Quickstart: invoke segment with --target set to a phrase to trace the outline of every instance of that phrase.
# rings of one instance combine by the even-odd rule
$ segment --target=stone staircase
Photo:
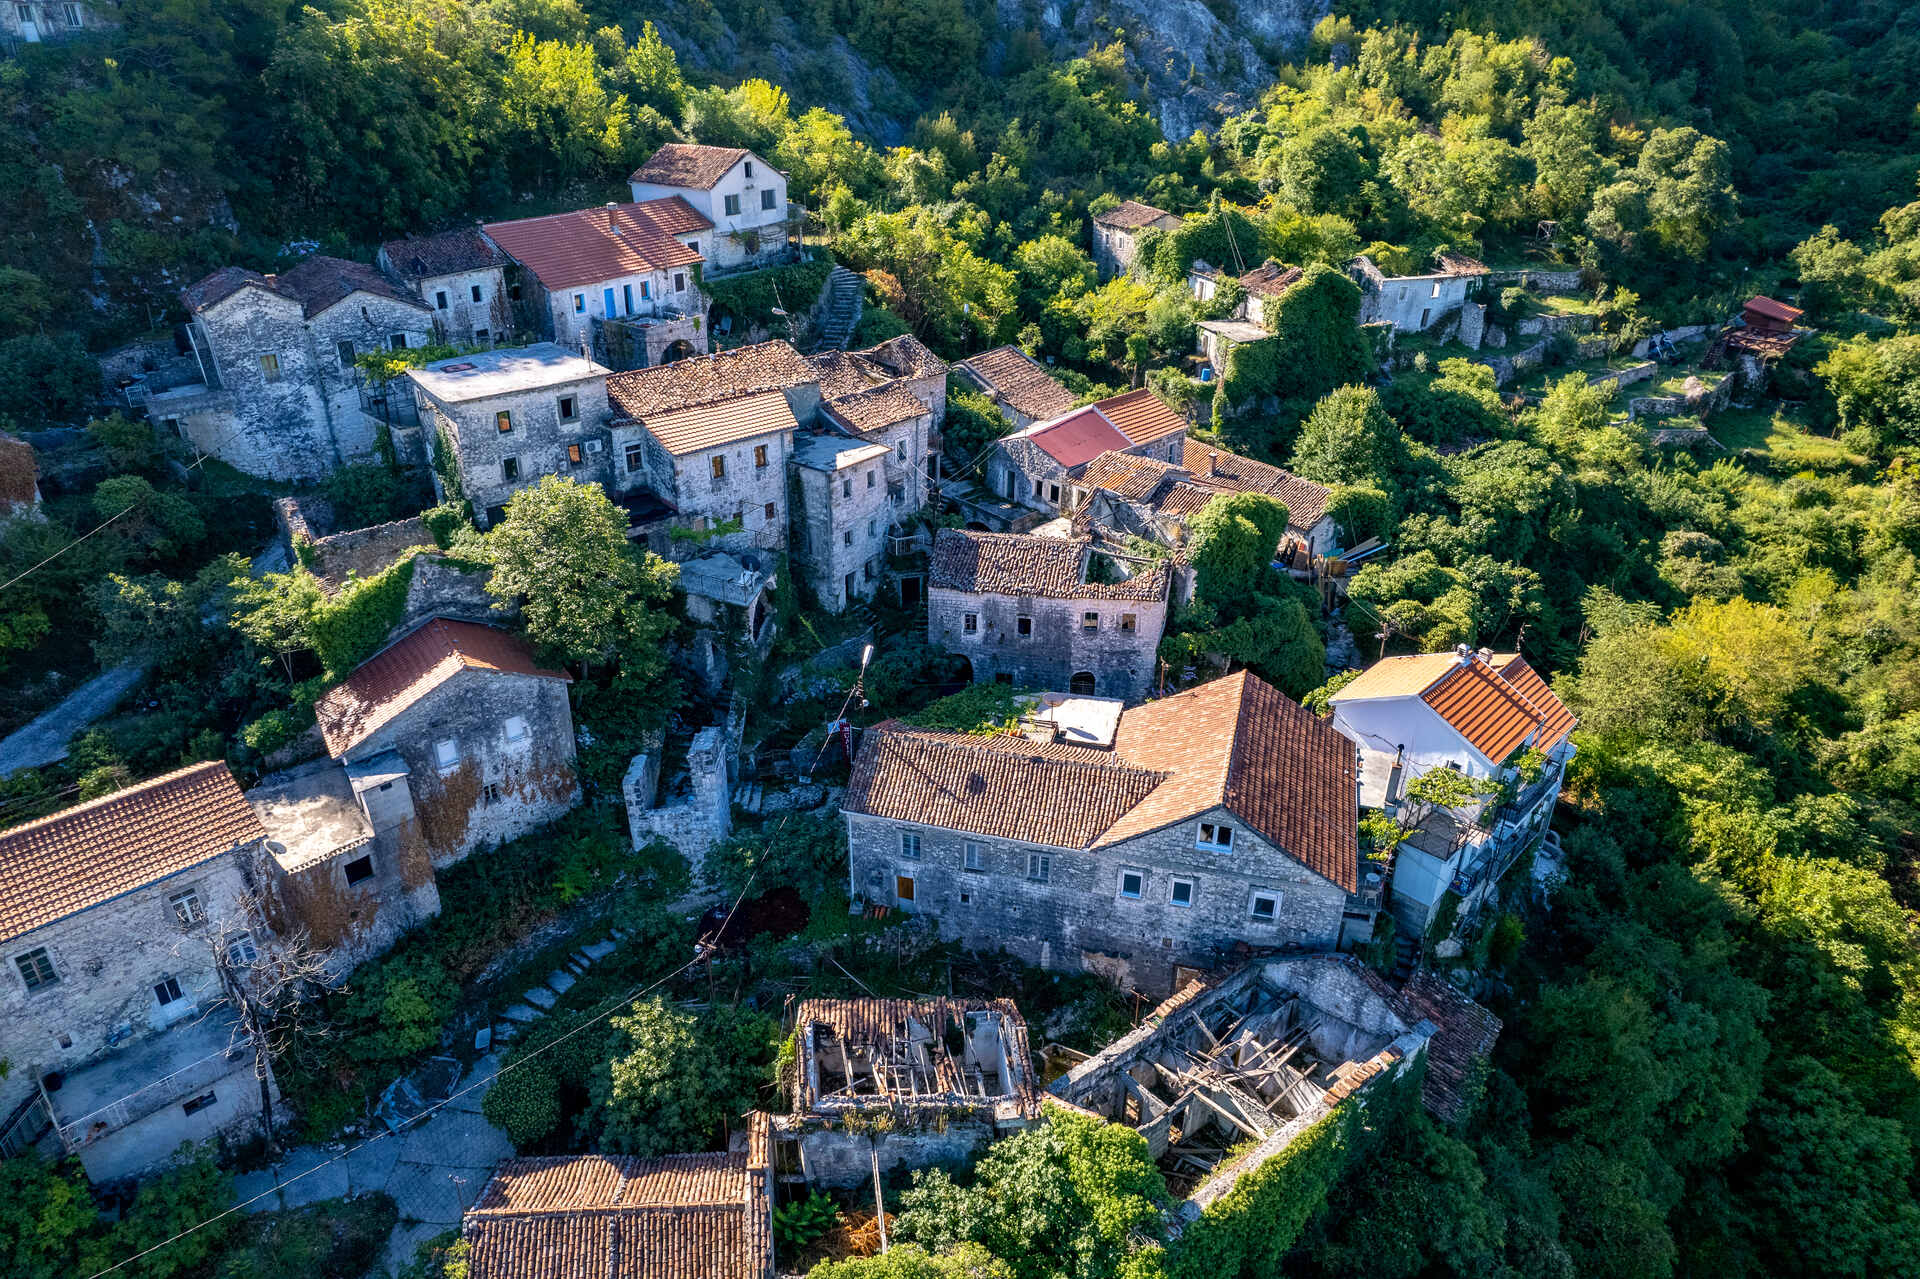
[[[850,342],[863,314],[863,280],[859,275],[842,266],[836,265],[824,284],[820,301],[815,305],[820,318],[816,336],[809,349],[809,354],[827,350],[844,350]]]
[[[1417,966],[1420,950],[1420,940],[1403,931],[1396,931],[1395,942],[1395,962],[1389,978],[1394,987],[1401,987],[1410,977]]]
[[[519,1001],[505,1008],[494,1022],[492,1038],[495,1044],[511,1040],[525,1027],[543,1018],[566,992],[598,962],[610,955],[630,937],[625,929],[610,927],[608,935],[599,941],[584,945],[567,957],[562,966],[546,976],[541,983],[526,991]]]

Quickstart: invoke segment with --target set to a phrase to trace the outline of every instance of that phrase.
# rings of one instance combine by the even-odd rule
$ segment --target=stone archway
[[[688,358],[698,353],[691,342],[681,339],[670,344],[662,351],[659,363],[664,364]]]
[[[1092,672],[1081,671],[1075,673],[1070,677],[1068,690],[1071,694],[1090,696],[1096,693],[1096,678]]]

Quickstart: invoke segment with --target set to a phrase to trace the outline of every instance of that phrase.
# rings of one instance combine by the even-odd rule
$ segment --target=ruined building
[[[454,344],[486,346],[513,339],[515,327],[504,273],[510,261],[504,252],[477,228],[464,228],[384,243],[375,258],[379,269],[399,282],[431,309],[435,340]]]

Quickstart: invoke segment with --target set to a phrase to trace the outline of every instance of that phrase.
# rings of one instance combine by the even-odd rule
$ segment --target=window
[[[896,894],[899,904],[903,906],[911,905],[915,900],[915,882],[912,876],[905,875],[896,875]]]
[[[963,870],[978,873],[984,873],[985,869],[983,851],[980,845],[975,842],[969,841],[964,844],[963,855]]]
[[[374,866],[372,856],[368,855],[347,863],[344,867],[345,879],[349,886],[357,884],[373,876]]]
[[[776,505],[772,502],[767,502],[764,507],[764,516],[767,522],[771,523],[776,520]]]
[[[710,460],[711,474],[714,480],[724,479],[726,472],[725,460],[724,455],[715,454]]]
[[[1170,899],[1171,905],[1182,908],[1188,908],[1193,905],[1195,888],[1192,881],[1179,879],[1171,880]]]
[[[1127,899],[1138,900],[1143,896],[1145,875],[1144,871],[1136,869],[1121,869],[1119,885],[1119,896]]]
[[[901,853],[904,857],[918,860],[921,856],[922,850],[921,835],[916,832],[902,832],[900,836]]]
[[[863,576],[865,581],[870,582],[874,579],[874,565],[870,562],[863,566]]]
[[[408,340],[404,332],[390,334],[389,345],[392,350],[408,350]]]
[[[978,627],[978,616],[974,613],[966,613],[963,618],[963,631],[967,634],[977,633]]]
[[[851,476],[843,477],[842,484],[842,489],[843,497],[850,498],[852,494],[852,485]]]
[[[1432,283],[1430,297],[1437,298],[1441,296],[1441,284],[1438,280]]]
[[[855,596],[856,586],[855,574],[849,573],[844,577],[844,593],[847,599],[851,600]]]
[[[28,990],[35,991],[56,983],[60,980],[45,947],[40,947],[17,957],[15,962]]]
[[[443,774],[456,770],[460,763],[460,754],[456,739],[443,739],[435,743],[434,750],[436,769]]]
[[[470,298],[472,302],[479,303],[483,300],[482,289],[478,284],[470,286]]]
[[[217,1099],[216,1092],[209,1091],[191,1098],[182,1104],[182,1111],[185,1116],[191,1116],[214,1105]]]
[[[688,241],[687,244],[689,249],[696,255],[700,255],[700,247],[698,241]]]
[[[249,936],[244,934],[230,941],[226,948],[226,956],[228,964],[233,967],[243,967],[257,962],[259,955],[253,939]]]
[[[1028,859],[1028,868],[1027,879],[1033,882],[1046,883],[1050,880],[1050,855],[1030,851]]]
[[[483,786],[482,799],[482,806],[489,807],[497,804],[501,801],[503,792],[500,785],[491,783]]]
[[[643,445],[636,443],[632,443],[625,446],[624,454],[626,471],[630,474],[637,473],[642,469],[644,457]]]
[[[449,309],[449,300],[446,291],[436,291],[436,309],[443,311]]]
[[[1029,616],[1019,616],[1016,620],[1016,633],[1023,637],[1032,635],[1032,625],[1033,619]]]
[[[1012,675],[1008,672],[997,672],[994,676],[994,682],[997,684],[1010,685],[1012,682]]]
[[[895,448],[897,459],[903,463],[906,461],[906,445],[904,441],[896,442]]]
[[[642,300],[652,300],[651,281],[641,281],[641,296]]]
[[[81,8],[76,4],[68,3],[64,7],[67,23],[70,27],[78,28],[82,25]]]
[[[975,893],[969,888],[963,888],[959,891],[958,900],[960,905],[970,907],[975,904]]]
[[[853,545],[853,533],[851,529],[843,530],[843,545],[849,547]]]
[[[490,334],[488,329],[484,328],[475,328],[473,336],[476,343],[486,343],[490,341]]]
[[[510,300],[517,301],[521,300],[522,296],[522,286],[517,280],[508,285],[508,292]]]
[[[576,314],[584,314],[586,309],[586,302],[584,293],[575,293],[573,296],[573,312]]]
[[[876,486],[876,472],[870,468],[866,473],[866,477],[867,487],[871,489]]]
[[[1060,501],[1060,490],[1058,484],[1049,484],[1050,501],[1056,504]]]
[[[570,466],[579,467],[583,462],[582,446],[578,443],[568,443],[566,452],[567,460]]]
[[[1120,620],[1120,631],[1128,633],[1136,632],[1137,627],[1137,618],[1135,613],[1122,613]]]
[[[1097,611],[1084,611],[1081,626],[1082,632],[1097,632],[1099,628],[1099,615]]]
[[[730,194],[723,197],[724,215],[729,216],[738,216],[741,212],[741,200],[739,194]]]
[[[1196,840],[1196,848],[1230,851],[1232,847],[1234,831],[1230,825],[1203,822],[1199,824]]]
[[[501,465],[502,481],[508,483],[516,482],[520,476],[520,464],[517,456],[512,456],[502,459]]]
[[[634,311],[634,304],[633,291],[631,283],[622,285],[622,297],[625,313],[631,315]]]
[[[525,718],[518,716],[510,716],[505,720],[504,727],[505,740],[510,744],[524,743],[530,739],[530,728]]]
[[[775,190],[770,187],[761,191],[761,208],[765,211],[775,210],[777,197]]]
[[[183,927],[191,928],[205,922],[206,915],[197,891],[191,890],[169,897],[169,904],[178,923]]]
[[[1430,315],[1430,309],[1423,309],[1421,314],[1420,325],[1419,327],[1424,330],[1428,326]]]
[[[356,358],[356,351],[354,342],[344,340],[337,343],[337,356],[340,367],[344,370],[352,368]]]
[[[673,277],[675,292],[683,292],[686,288],[686,277],[684,273],[680,272],[676,272]]]
[[[768,464],[768,453],[766,445],[756,445],[753,451],[754,464],[757,469],[765,469]]]
[[[867,532],[869,539],[877,535],[877,528],[876,521],[871,518],[867,522]]]
[[[744,176],[749,180],[753,179],[755,175],[753,163],[749,160],[744,163]]]
[[[276,382],[280,379],[281,373],[279,357],[275,354],[264,354],[259,357],[259,362],[264,379],[268,382]]]
[[[1080,671],[1071,675],[1069,681],[1069,693],[1078,696],[1091,696],[1095,694],[1097,687],[1096,678],[1092,672],[1086,671]]]
[[[153,990],[158,1005],[165,1008],[184,999],[182,990],[176,978],[169,976],[154,985]]]
[[[500,410],[495,413],[496,428],[498,433],[503,435],[512,432],[513,426],[510,410]]]
[[[559,418],[563,422],[573,422],[578,420],[578,411],[577,398],[572,395],[558,397],[557,405]]]
[[[1256,886],[1252,891],[1249,906],[1249,914],[1252,919],[1262,922],[1273,922],[1277,915],[1280,896],[1276,891]]]

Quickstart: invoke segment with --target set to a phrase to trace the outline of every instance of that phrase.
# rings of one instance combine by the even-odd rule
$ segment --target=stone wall
[[[1703,383],[1680,396],[1660,396],[1638,397],[1629,401],[1628,411],[1630,418],[1675,416],[1682,414],[1696,415],[1704,418],[1725,408],[1730,399],[1736,379],[1730,376],[1722,376],[1711,388]]]
[[[1610,383],[1619,389],[1652,378],[1660,367],[1656,362],[1649,361],[1644,363],[1617,370],[1611,370],[1596,375],[1589,379],[1590,385],[1599,386]]]
[[[1462,307],[1457,322],[1457,334],[1459,341],[1470,349],[1477,350],[1481,347],[1486,331],[1486,306],[1481,303],[1468,303]]]
[[[833,472],[801,466],[793,467],[800,508],[796,515],[794,554],[820,607],[831,613],[840,613],[856,599],[872,597],[884,572],[887,534],[896,510],[888,495],[885,459],[878,458]]]
[[[1093,694],[1139,701],[1153,686],[1159,643],[1164,632],[1167,603],[1163,600],[1060,599],[976,593],[933,587],[928,591],[928,643],[969,659],[975,682],[988,683],[1005,674],[1018,686],[1067,692],[1076,674],[1091,675]],[[1097,630],[1084,629],[1084,614],[1097,616]],[[976,627],[969,633],[964,619],[973,615]],[[1025,618],[1030,632],[1021,636],[1018,625]]]
[[[1576,267],[1557,268],[1522,268],[1493,271],[1483,278],[1489,287],[1502,288],[1515,285],[1545,294],[1570,294],[1583,292],[1582,271]]]
[[[401,620],[386,638],[389,643],[414,629],[417,625],[431,617],[445,617],[496,625],[512,622],[518,617],[518,606],[501,610],[486,589],[489,572],[440,555],[420,554],[416,558]]]
[[[1481,357],[1479,362],[1493,369],[1496,376],[1496,385],[1504,387],[1519,374],[1544,362],[1548,344],[1544,338],[1529,346],[1507,355]]]
[[[622,784],[631,838],[636,850],[657,838],[669,843],[687,859],[692,872],[695,895],[702,894],[711,883],[705,860],[712,846],[731,835],[731,799],[746,706],[735,698],[725,726],[708,726],[695,734],[688,750],[684,792],[656,801],[661,769],[659,747],[635,757]]]
[[[1520,321],[1516,327],[1517,335],[1524,336],[1586,333],[1594,327],[1595,317],[1585,313],[1563,314],[1534,314]]]
[[[610,415],[604,374],[528,390],[457,403],[435,401],[416,390],[425,434],[437,431],[448,439],[455,453],[465,497],[471,502],[478,522],[485,528],[490,512],[504,506],[514,493],[537,484],[548,473],[606,486],[612,480],[610,435],[606,425]],[[575,420],[562,422],[559,407],[562,396],[574,398]],[[498,428],[496,414],[508,412],[511,430],[503,434]],[[510,458],[517,467],[517,478],[507,479],[503,468]],[[572,461],[568,450],[580,449],[580,461]]]
[[[1003,947],[1027,962],[1059,970],[1090,970],[1154,994],[1171,990],[1175,965],[1216,968],[1239,941],[1258,947],[1332,948],[1337,941],[1347,893],[1267,844],[1223,812],[1216,811],[1096,852],[1051,848],[849,813],[850,890],[856,897],[936,919],[942,934],[980,951]],[[1196,822],[1221,819],[1239,827],[1231,856],[1195,848]],[[1254,921],[1248,911],[1255,887],[1280,895],[1280,908],[1273,923]],[[1122,868],[1145,872],[1139,899],[1119,897]],[[1193,883],[1192,906],[1175,907],[1169,899],[1174,878]],[[1029,878],[1031,856],[1049,857],[1046,883]],[[901,834],[920,835],[919,857],[905,857]],[[963,856],[968,844],[976,847],[983,870],[967,872]],[[901,901],[896,878],[912,879],[913,900]]]
[[[1657,341],[1663,339],[1668,343],[1679,344],[1702,338],[1718,326],[1712,325],[1691,325],[1669,329],[1642,339],[1635,343],[1631,349],[1631,354],[1637,358],[1646,358]]]
[[[974,1156],[999,1135],[991,1124],[976,1119],[947,1122],[942,1129],[889,1130],[876,1136],[805,1123],[790,1139],[797,1143],[802,1171],[810,1185],[848,1190],[871,1182],[875,1154],[883,1178],[897,1170],[936,1167],[960,1168],[970,1164]]]

